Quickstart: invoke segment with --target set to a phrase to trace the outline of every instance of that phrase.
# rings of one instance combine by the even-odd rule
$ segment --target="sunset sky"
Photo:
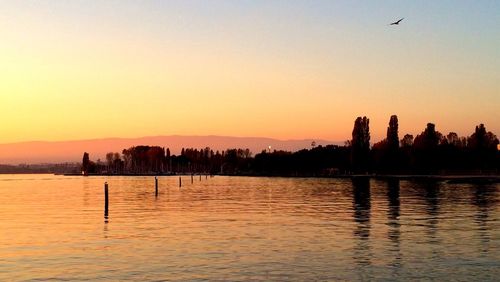
[[[427,122],[434,122],[440,132],[456,131],[460,135],[470,135],[477,124],[484,123],[487,129],[500,136],[500,1],[196,1],[2,1],[0,6],[0,143],[36,140],[61,140],[182,134],[273,137],[281,139],[316,138],[340,141],[350,139],[354,118],[365,114],[371,121],[372,142],[384,137],[390,115],[398,114],[401,134],[422,132]],[[401,17],[405,18],[398,27],[387,25]]]

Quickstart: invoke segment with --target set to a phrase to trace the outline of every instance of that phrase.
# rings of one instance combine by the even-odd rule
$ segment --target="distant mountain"
[[[303,139],[305,140],[281,140],[269,138],[249,137],[207,136],[188,136],[173,135],[169,136],[157,136],[134,138],[113,138],[82,140],[64,141],[36,141],[4,144],[0,144],[0,164],[43,163],[80,162],[82,158],[83,152],[88,152],[92,160],[100,159],[104,161],[106,152],[120,152],[124,149],[137,145],[156,145],[170,148],[172,154],[179,154],[183,147],[202,148],[209,147],[214,150],[224,150],[230,148],[249,148],[254,155],[271,146],[272,150],[281,150],[294,151],[306,148],[311,148],[311,143],[315,141],[316,145],[339,144],[343,142],[334,142],[323,140]]]

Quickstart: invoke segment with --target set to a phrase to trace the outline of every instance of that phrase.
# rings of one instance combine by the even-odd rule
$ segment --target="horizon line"
[[[277,138],[262,136],[242,136],[220,135],[213,134],[207,135],[191,135],[173,134],[168,135],[150,135],[135,137],[101,137],[91,138],[75,139],[53,140],[33,140],[19,141],[0,143],[0,145],[26,144],[31,143],[47,143],[70,142],[92,141],[107,140],[115,140],[138,139],[147,138],[170,137],[193,137],[197,138],[210,137],[235,138],[242,139],[270,139],[278,141],[318,141],[333,142],[337,143],[346,141],[333,140],[329,140],[321,138],[293,138],[285,139]]]

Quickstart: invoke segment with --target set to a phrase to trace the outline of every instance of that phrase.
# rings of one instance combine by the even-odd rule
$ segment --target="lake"
[[[397,279],[476,280],[496,280],[500,274],[500,184],[474,185],[431,182],[301,178],[214,177],[210,178],[195,176],[192,184],[190,176],[183,176],[183,187],[178,187],[178,177],[171,176],[159,177],[159,195],[155,196],[154,177],[69,177],[49,175],[0,175],[0,281],[35,280],[212,280],[247,281],[251,280],[282,281]],[[109,184],[109,217],[104,219],[104,200],[103,185],[106,180]]]

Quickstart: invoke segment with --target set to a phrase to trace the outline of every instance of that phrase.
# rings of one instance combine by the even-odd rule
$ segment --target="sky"
[[[500,136],[500,1],[222,1],[0,1],[0,143],[40,140],[48,141],[116,137],[134,137],[179,134],[271,137],[281,139],[313,138],[340,141],[349,139],[356,116],[369,116],[372,142],[384,138],[390,115],[399,116],[400,137],[407,133],[416,135],[424,129],[427,122],[433,122],[441,133],[453,131],[463,136],[470,135],[478,123],[484,123],[487,129]],[[387,25],[401,17],[405,18],[398,27]]]

